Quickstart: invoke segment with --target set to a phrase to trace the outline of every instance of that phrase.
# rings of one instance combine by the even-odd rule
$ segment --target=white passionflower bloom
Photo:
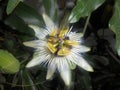
[[[29,41],[24,43],[24,45],[32,47],[36,49],[35,54],[33,58],[26,66],[28,68],[38,65],[42,64],[46,64],[48,69],[46,79],[52,79],[52,77],[54,73],[56,70],[59,71],[61,77],[67,86],[69,86],[71,82],[71,74],[70,69],[74,69],[76,65],[77,65],[84,69],[88,71],[93,71],[93,69],[85,60],[82,56],[81,53],[86,52],[90,50],[88,47],[81,45],[81,37],[83,37],[79,34],[81,33],[71,32],[72,31],[68,28],[63,28],[59,29],[47,15],[43,14],[43,18],[46,25],[46,28],[40,28],[36,26],[30,25],[30,26],[35,32],[35,34],[38,39],[39,40]]]

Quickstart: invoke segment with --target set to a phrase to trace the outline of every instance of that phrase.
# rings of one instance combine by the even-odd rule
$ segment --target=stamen
[[[58,52],[57,55],[60,56],[65,56],[69,54],[70,53],[70,49],[66,47],[62,47]]]
[[[64,40],[64,43],[65,45],[76,46],[78,45],[78,42],[70,40]]]
[[[56,47],[52,44],[48,42],[47,44],[47,48],[54,54],[55,52],[56,54],[57,48],[54,48]]]
[[[67,33],[68,32],[68,28],[66,29],[62,29],[59,34],[59,38],[64,38],[64,37]]]
[[[56,36],[57,34],[57,30],[53,30],[51,34],[50,32],[50,36]]]
[[[61,56],[59,57],[64,56],[65,56],[69,54],[70,54],[70,50],[73,49],[71,48],[78,45],[78,42],[70,40],[69,41],[69,37],[67,36],[66,36],[68,32],[68,28],[66,29],[62,29],[62,30],[58,32],[58,30],[53,30],[52,33],[50,33],[47,37],[47,47],[49,51],[53,54],[57,56]]]

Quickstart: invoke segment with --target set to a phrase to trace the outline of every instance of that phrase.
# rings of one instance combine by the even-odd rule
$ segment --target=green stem
[[[91,14],[89,14],[86,21],[83,31],[83,36],[85,34],[89,21]]]

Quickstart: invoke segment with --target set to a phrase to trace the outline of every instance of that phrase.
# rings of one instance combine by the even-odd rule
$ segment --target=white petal
[[[35,42],[37,41],[26,41],[28,42],[24,42],[22,43],[26,46],[35,48],[36,43]]]
[[[40,57],[42,56],[37,56],[40,54],[36,55],[36,57],[34,54],[34,58],[29,62],[28,63],[26,66],[28,68],[33,67],[37,65],[39,65],[47,60],[45,58],[41,58],[45,56]]]
[[[79,58],[80,63],[78,63],[79,66],[88,71],[93,72],[94,71],[91,65],[89,64],[88,63],[85,59],[84,61],[84,58],[80,57]]]
[[[56,69],[56,65],[54,60],[53,59],[50,63],[49,61],[48,67],[46,79],[52,79],[52,77]]]
[[[51,60],[51,55],[44,49],[40,51],[35,53],[33,59],[25,66],[28,68],[38,65],[39,65],[44,62],[47,62],[50,58]]]
[[[47,34],[48,36],[49,32],[48,31],[44,29],[34,25],[29,25],[29,27],[31,27],[35,32],[35,36],[40,39],[42,39],[46,37]]]
[[[43,58],[42,60],[41,57],[38,57],[33,59],[25,66],[28,68],[34,67],[34,66],[38,65],[43,62]]]
[[[84,36],[79,33],[74,32],[70,32],[68,35],[70,40],[77,41],[78,42],[82,42],[81,37]]]
[[[43,14],[43,18],[46,25],[47,29],[51,31],[52,30],[55,28],[55,25],[53,21],[45,14]]]
[[[35,25],[29,24],[29,27],[33,29],[34,30],[36,30],[34,31],[39,33],[40,29],[41,28]]]
[[[23,42],[24,45],[29,47],[38,48],[36,47],[41,47],[45,46],[46,42],[41,40],[35,40],[31,41]]]
[[[35,32],[35,37],[36,35],[39,39],[39,37],[42,33],[39,31],[41,30],[40,27],[33,25],[29,25],[29,27],[31,27]]]
[[[89,65],[85,59],[81,57],[79,53],[71,52],[71,54],[67,56],[67,58],[82,68],[88,71],[93,72],[93,68]]]
[[[76,64],[72,62],[69,60],[67,60],[68,64],[70,68],[71,69],[75,69],[76,68]]]
[[[60,74],[61,77],[67,86],[69,86],[71,83],[71,74],[69,66],[66,59],[59,59],[57,62],[58,70]]]
[[[90,48],[82,45],[78,46],[80,47],[80,52],[85,52],[90,51]]]
[[[90,51],[90,48],[82,45],[80,45],[75,47],[74,47],[70,50],[73,52],[80,52],[81,53]]]

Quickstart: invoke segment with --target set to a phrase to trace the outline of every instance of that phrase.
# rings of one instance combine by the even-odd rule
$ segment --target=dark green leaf
[[[90,80],[91,80],[90,77],[89,73],[86,71],[82,70],[81,69],[82,73],[81,75],[78,75],[77,79],[78,77],[78,84],[82,86],[79,87],[84,88],[83,90],[92,90],[92,86]]]
[[[23,0],[9,0],[8,3],[6,11],[8,15],[9,14],[12,13],[12,12],[20,2],[21,1]]]
[[[84,17],[89,15],[89,14],[100,6],[105,0],[77,0],[77,4],[73,9],[69,18],[70,23],[78,22],[77,21],[81,18],[79,17]]]
[[[28,24],[35,24],[41,26],[43,26],[44,22],[43,24],[43,19],[41,15],[35,10],[31,7],[21,2],[16,8],[15,13],[15,14],[21,18]]]
[[[11,15],[10,17],[5,20],[5,23],[11,27],[16,30],[19,30],[17,31],[24,34],[19,36],[21,37],[20,38],[24,37],[23,38],[23,40],[27,40],[29,37],[27,36],[32,36],[30,37],[34,36],[34,31],[29,27],[28,26],[23,20],[15,15]]]
[[[116,35],[116,48],[119,55],[120,55],[120,0],[116,0],[115,6],[115,10],[114,14],[109,23],[109,27],[113,30],[111,31],[114,31]]]

